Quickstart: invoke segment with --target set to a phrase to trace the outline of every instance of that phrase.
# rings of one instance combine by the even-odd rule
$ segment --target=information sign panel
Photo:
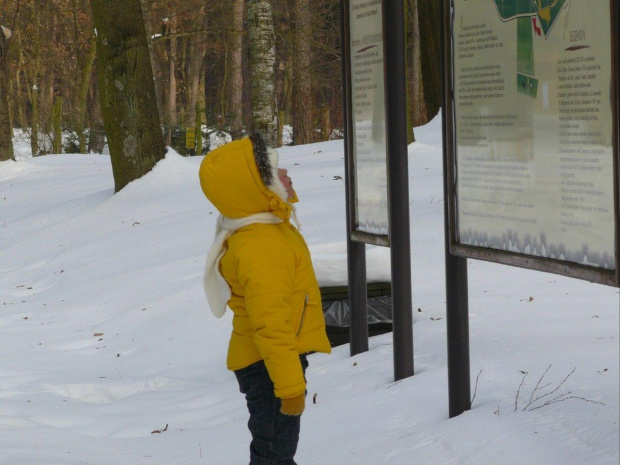
[[[451,48],[448,52],[447,83],[452,90],[450,164],[453,174],[451,186],[451,251],[458,255],[481,258],[559,273],[618,286],[619,247],[618,114],[618,96],[617,6],[608,0],[453,0],[453,14],[450,29]]]
[[[351,127],[349,140],[351,180],[354,220],[352,227],[352,238],[357,241],[388,245],[388,192],[386,146],[386,124],[382,5],[381,0],[350,0],[344,4],[348,18],[347,24],[345,65],[347,69]]]

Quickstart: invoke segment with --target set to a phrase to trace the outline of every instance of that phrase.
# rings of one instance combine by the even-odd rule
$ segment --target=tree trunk
[[[219,89],[219,97],[217,106],[218,110],[218,121],[218,125],[222,123],[226,118],[225,118],[229,113],[228,107],[229,101],[229,97],[228,93],[229,89],[229,67],[228,50],[224,47],[224,58],[225,59],[221,60],[223,68],[222,74],[220,78]]]
[[[32,106],[31,111],[32,124],[31,125],[31,136],[30,134],[31,148],[33,158],[39,154],[38,135],[39,108],[38,103],[38,97],[39,93],[38,86],[35,84],[32,89],[31,106]]]
[[[271,5],[269,0],[248,0],[248,20],[250,40],[250,63],[252,114],[252,130],[261,133],[269,146],[276,147],[275,100],[275,40]]]
[[[293,88],[294,76],[294,66],[291,60],[285,63],[284,84],[284,93],[282,109],[284,110],[284,121],[289,121],[292,119],[291,116],[293,112],[293,98],[294,92]]]
[[[296,145],[309,143],[313,142],[312,105],[312,86],[310,69],[311,61],[311,46],[310,42],[311,32],[311,16],[309,0],[295,0],[293,11],[293,22],[295,27],[294,42],[293,115],[293,140]]]
[[[21,79],[22,73],[19,68],[15,75],[15,80],[13,83],[13,95],[16,96],[16,100],[13,101],[13,104],[16,109],[17,115],[17,121],[20,129],[24,130],[27,126],[26,120],[24,112],[24,106],[22,99],[23,98],[20,94],[22,88],[22,84]]]
[[[165,104],[164,76],[163,66],[165,63],[165,58],[166,54],[165,49],[167,46],[166,41],[161,40],[157,41],[153,40],[154,34],[162,32],[162,24],[158,22],[153,24],[147,19],[151,17],[151,9],[153,5],[153,1],[149,0],[141,0],[143,10],[143,14],[146,19],[145,25],[149,39],[149,51],[151,56],[151,60],[153,72],[158,105],[158,112],[160,120],[165,124],[166,123]],[[160,27],[155,31],[155,26]]]
[[[419,18],[419,10],[418,6],[419,0],[411,0],[413,4],[413,19],[412,23],[413,31],[413,72],[411,90],[412,88],[412,105],[413,127],[421,126],[427,123],[428,121],[424,96],[424,91],[422,78],[421,53],[421,42]]]
[[[201,103],[200,98],[196,104],[196,109],[195,111],[196,115],[195,119],[196,127],[196,155],[202,155],[203,149],[202,128],[202,124],[203,106]]]
[[[52,132],[51,115],[51,110],[55,93],[54,83],[57,77],[57,72],[49,68],[47,72],[38,74],[43,77],[38,85],[39,89],[39,102],[38,100],[39,110],[40,122],[44,131],[48,136]],[[42,29],[46,31],[47,37],[56,37],[57,17],[51,13],[53,6],[52,2],[46,2],[42,20]],[[42,49],[39,53],[45,55],[45,41],[40,45]],[[41,37],[38,33],[37,35],[39,42]],[[37,66],[40,73],[40,66]],[[50,146],[46,146],[47,151]],[[39,59],[44,58],[40,56]]]
[[[93,36],[88,53],[84,61],[80,79],[80,85],[78,97],[78,102],[79,112],[76,127],[79,143],[79,149],[80,153],[86,153],[86,144],[84,130],[86,115],[88,95],[91,80],[91,76],[96,55],[96,37]]]
[[[197,105],[200,92],[200,83],[202,64],[205,54],[205,50],[202,46],[202,40],[195,36],[188,37],[190,44],[188,58],[189,62],[188,67],[188,91],[186,124],[190,127],[196,125],[196,105]]]
[[[94,24],[97,31],[97,73],[101,106],[110,153],[116,193],[130,182],[141,177],[152,169],[157,162],[165,157],[165,148],[158,116],[157,104],[147,36],[140,0],[91,0]]]
[[[230,71],[230,87],[229,112],[231,119],[231,134],[234,139],[240,138],[243,128],[243,42],[244,24],[245,0],[232,0],[233,18],[229,57],[230,63],[229,67]]]
[[[278,110],[277,129],[277,139],[276,143],[278,147],[281,147],[283,144],[284,123],[285,117],[285,112],[282,110]]]
[[[48,135],[52,132],[51,115],[51,110],[53,102],[55,88],[54,87],[54,82],[55,78],[54,73],[50,72],[49,74],[43,74],[42,83],[40,86],[39,99],[39,113],[42,118],[42,125],[44,132]]]
[[[62,116],[63,98],[60,96],[55,96],[51,111],[51,122],[53,130],[52,149],[52,154],[58,154],[62,153]]]
[[[105,130],[101,110],[99,95],[96,82],[90,98],[91,104],[89,114],[89,132],[87,152],[90,153],[102,153],[105,147]]]
[[[406,3],[406,65],[407,87],[407,144],[415,142],[414,129],[418,124],[416,122],[422,112],[420,106],[423,101],[421,84],[420,53],[420,42],[418,18],[417,0],[407,0]]]
[[[166,145],[171,146],[172,133],[178,124],[177,116],[176,93],[177,89],[176,76],[176,66],[177,38],[172,38],[167,41],[168,49],[168,83],[166,105],[166,127],[167,131],[166,136]],[[167,34],[173,35],[175,32],[175,19],[171,19],[167,29]]]
[[[9,75],[8,56],[10,36],[10,31],[2,27],[0,30],[0,161],[6,161],[14,158],[14,152],[12,140],[13,132],[10,119],[9,102]]]
[[[196,111],[201,95],[201,79],[203,72],[203,65],[206,53],[206,43],[202,35],[194,34],[188,37],[187,76],[187,90],[188,94],[186,103],[187,111],[186,125],[190,127],[196,126]],[[197,15],[194,22],[194,29],[197,31],[206,31],[206,18],[203,4],[196,14]]]
[[[429,122],[438,112],[441,107],[441,97],[440,84],[441,80],[440,71],[440,34],[438,25],[441,20],[439,8],[441,2],[419,1],[418,6],[419,29],[420,39],[420,65],[422,77],[422,85],[426,117],[422,124]]]
[[[31,73],[32,79],[31,78],[32,85],[28,84],[28,89],[31,93],[31,129],[30,137],[32,157],[39,155],[39,132],[40,114],[39,105],[40,83],[41,57],[41,35],[36,33],[34,40],[34,68]],[[41,27],[40,14],[39,9],[35,9],[35,26],[38,31]]]
[[[24,52],[20,41],[19,39],[12,43],[12,46],[16,46],[17,48],[18,61],[17,68],[15,72],[15,78],[12,82],[12,89],[10,94],[14,96],[9,103],[13,106],[19,128],[23,130],[28,127],[24,110],[27,107],[25,99],[27,93],[24,95],[22,84],[22,74],[25,78],[26,83],[25,85],[27,88],[27,77],[24,70]]]
[[[323,105],[320,110],[321,120],[321,132],[322,132],[321,136],[322,141],[330,141],[331,132],[330,111],[330,107],[327,105]]]

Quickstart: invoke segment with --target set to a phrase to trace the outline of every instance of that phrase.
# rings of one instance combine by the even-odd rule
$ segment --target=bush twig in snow
[[[528,374],[528,372],[522,372],[524,375],[518,388],[517,393],[515,399],[514,406],[514,410],[515,412],[518,408],[518,401],[521,389],[523,385]]]
[[[556,403],[565,401],[571,399],[576,399],[601,405],[606,405],[603,403],[594,401],[578,396],[572,395],[572,391],[565,392],[552,397],[566,382],[576,370],[576,367],[553,389],[543,394],[543,390],[551,386],[552,383],[542,384],[545,377],[551,368],[550,364],[539,379],[536,385],[532,391],[528,403],[520,410],[525,411],[532,411]],[[528,373],[523,371],[524,375],[519,386],[515,399],[515,412],[519,407],[518,403],[520,393]],[[544,399],[548,399],[543,402],[538,403]]]
[[[476,396],[477,388],[480,375],[482,372],[482,370],[481,369],[476,378],[476,379],[473,396],[472,397],[470,403],[470,409],[473,404],[474,400]]]

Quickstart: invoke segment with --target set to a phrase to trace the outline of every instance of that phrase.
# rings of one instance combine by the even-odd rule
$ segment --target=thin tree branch
[[[525,372],[517,391],[514,404],[514,410],[515,412],[518,408],[518,400],[521,389],[528,374],[528,372]]]
[[[541,377],[540,377],[536,386],[532,392],[530,398],[528,405],[527,404],[526,408],[533,403],[533,400],[532,400],[535,394],[539,388],[540,384],[551,367],[551,364],[550,364],[545,371]]]
[[[582,397],[576,396],[572,396],[564,397],[571,393],[570,391],[555,398],[547,401],[539,406],[529,409],[529,411],[535,410],[555,403],[561,402],[572,399],[583,400],[583,401],[600,405],[607,405],[604,403],[595,401]]]
[[[530,403],[523,409],[525,410],[526,409],[539,400],[551,395],[558,391],[559,389],[568,379],[576,370],[576,366],[563,380],[555,389],[543,395],[537,397],[532,401],[530,398]],[[534,393],[533,391],[532,396],[532,398]]]
[[[475,399],[478,385],[478,381],[480,376],[482,372],[482,370],[481,369],[476,378],[474,392],[472,398],[470,402],[470,409],[473,404],[474,400]]]

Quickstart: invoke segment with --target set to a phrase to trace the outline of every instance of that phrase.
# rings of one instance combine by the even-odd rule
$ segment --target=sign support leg
[[[353,179],[351,153],[352,116],[351,109],[350,83],[351,79],[347,63],[350,59],[348,48],[349,41],[348,26],[349,21],[348,10],[348,2],[341,0],[340,5],[341,9],[342,67],[343,84],[345,89],[343,93],[343,105],[346,129],[344,141],[345,151],[345,187],[347,230],[348,295],[350,316],[349,325],[350,347],[350,355],[354,356],[369,350],[369,340],[367,310],[367,285],[365,243],[351,241],[351,232],[354,228],[355,220],[355,209],[352,191]]]
[[[349,237],[348,242],[348,257],[349,289],[350,323],[349,329],[350,339],[350,355],[352,356],[365,352],[369,350],[369,338],[367,313],[367,295],[366,272],[365,244],[351,241]]]
[[[441,34],[440,32],[442,91],[443,164],[444,177],[445,253],[446,301],[447,346],[449,401],[449,418],[457,416],[471,408],[471,394],[469,338],[468,291],[467,259],[450,254],[450,205],[452,201],[449,186],[454,180],[448,154],[452,150],[450,132],[453,127],[451,118],[452,110],[452,101],[448,94],[452,92],[446,69],[446,58],[451,53],[448,44],[448,32],[446,26],[450,20],[450,0],[441,0]]]
[[[405,49],[404,30],[404,2],[397,0],[383,0],[384,67],[386,98],[386,127],[389,191],[389,218],[393,314],[393,340],[395,381],[414,375],[412,311],[410,232],[407,135]]]

